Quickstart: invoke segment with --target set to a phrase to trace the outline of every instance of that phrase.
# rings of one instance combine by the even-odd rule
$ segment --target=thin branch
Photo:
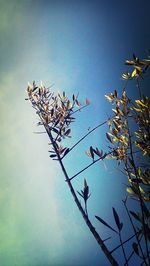
[[[135,252],[134,253],[134,249],[129,256],[127,260],[128,263],[130,259],[131,259]],[[139,240],[139,243],[141,241],[142,237],[142,235]],[[126,262],[124,265],[125,266],[127,266]],[[139,257],[143,259],[141,256]],[[144,261],[144,263],[145,263],[145,262]]]
[[[121,243],[124,244],[131,240],[133,238],[139,233],[137,231],[136,234],[133,235],[126,240]],[[114,249],[110,251],[112,253],[116,251],[117,249],[121,247],[121,244],[119,244],[119,245],[114,248]]]
[[[146,262],[144,254],[141,246],[140,241],[138,237],[137,232],[131,217],[130,213],[126,204],[126,202],[124,199],[123,202],[124,205],[128,216],[131,224],[136,237],[137,242],[142,255],[143,259],[145,263],[145,265],[148,265]]]
[[[107,238],[102,241],[104,242],[108,240],[112,238],[110,237]]]
[[[133,155],[132,144],[130,131],[129,126],[127,123],[128,127],[129,137],[129,139],[131,155],[131,158],[133,163],[133,167],[137,183],[138,194],[139,198],[141,211],[142,215],[142,221],[144,234],[145,242],[146,250],[149,263],[150,265],[150,260],[148,248],[147,238],[146,234],[145,221],[143,207],[143,200],[141,194],[141,192],[139,186],[137,173],[137,169],[135,163],[134,157]],[[126,122],[128,123],[128,121]]]
[[[52,143],[60,165],[63,173],[66,179],[68,186],[73,197],[75,201],[77,206],[83,217],[85,222],[99,245],[111,264],[111,265],[118,266],[118,264],[116,260],[114,258],[110,253],[110,252],[105,245],[103,241],[92,224],[85,212],[81,205],[81,204],[78,198],[72,185],[68,175],[62,161],[58,152],[57,149],[56,143],[55,143],[53,138],[51,134],[51,132],[48,126],[49,125],[44,124],[44,126],[46,130],[50,140]]]
[[[108,122],[108,120],[107,120],[103,122],[92,129],[87,133],[73,145],[69,150],[69,152],[72,150],[82,141],[89,135],[98,128],[102,126]]]
[[[90,105],[87,104],[81,107],[75,111],[70,114],[72,115],[80,111],[86,107]]]
[[[121,233],[119,230],[119,237],[122,250],[125,261],[126,265],[128,266],[127,256],[126,255],[123,242],[122,241]]]
[[[139,94],[141,100],[142,96],[140,85],[139,82],[139,78],[136,79],[137,83],[137,87],[139,91]]]
[[[104,158],[109,155],[114,151],[112,151],[110,152],[106,154],[105,154],[97,159],[95,160],[84,168],[77,173],[69,179],[70,181],[80,174],[86,170],[94,164],[99,161],[104,159]]]

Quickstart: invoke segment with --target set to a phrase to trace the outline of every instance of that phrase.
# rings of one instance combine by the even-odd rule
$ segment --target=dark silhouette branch
[[[89,135],[94,131],[100,127],[108,122],[108,120],[107,120],[103,122],[92,129],[80,139],[69,149],[69,153],[71,151],[82,141]]]
[[[82,215],[84,220],[88,227],[91,232],[99,245],[106,256],[111,264],[111,265],[116,266],[118,266],[118,264],[117,262],[111,254],[110,252],[104,243],[104,242],[99,235],[89,219],[81,205],[80,201],[79,201],[74,189],[72,185],[70,180],[63,163],[57,150],[57,148],[56,143],[55,143],[50,130],[47,124],[44,124],[44,126],[46,130],[50,140],[54,148],[56,154],[63,173],[65,177],[67,183],[71,193],[78,208]]]
[[[106,153],[102,156],[95,160],[84,168],[70,178],[70,180],[74,179],[74,178],[86,170],[93,165],[99,161],[104,159],[106,157],[114,152],[114,150],[108,153]]]

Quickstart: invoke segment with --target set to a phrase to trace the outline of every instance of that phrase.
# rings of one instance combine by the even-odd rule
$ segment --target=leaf
[[[108,140],[112,143],[112,140],[109,134],[110,133],[106,133],[106,136]]]
[[[77,106],[80,107],[80,104],[78,100],[76,99],[75,101]]]
[[[56,154],[51,154],[50,157],[53,158],[57,156]]]
[[[84,197],[78,190],[77,192],[83,199]]]
[[[138,244],[134,242],[132,245],[134,252],[139,256]]]
[[[85,204],[88,199],[89,197],[89,186],[87,184],[86,179],[84,179],[84,191],[83,192]]]
[[[85,178],[84,180],[84,188],[88,187],[87,186],[87,183]]]
[[[110,229],[116,233],[119,233],[114,229],[106,222],[101,218],[99,216],[95,216],[97,220],[103,224]]]
[[[146,234],[148,240],[150,241],[150,229],[147,224],[145,224]]]
[[[72,129],[68,129],[65,133],[65,136],[68,136],[70,134],[71,130]]]
[[[150,216],[150,212],[147,207],[145,203],[143,201],[143,210],[146,217],[149,218]]]
[[[59,134],[59,130],[55,128],[52,128],[53,131],[57,134]]]
[[[64,157],[67,155],[70,149],[68,148],[67,148],[64,153],[63,156]]]
[[[115,209],[116,208],[111,208],[113,209],[113,213],[115,221],[119,231],[121,231],[123,226],[123,223],[121,223],[118,215]]]
[[[94,160],[94,152],[92,146],[90,146],[90,153],[93,160]]]
[[[131,77],[137,76],[137,71],[138,70],[134,69],[131,75]]]
[[[141,220],[139,216],[137,216],[139,215],[132,211],[129,211],[132,216],[137,220],[140,222],[141,222]]]
[[[90,103],[89,99],[86,98],[86,105],[89,105]]]
[[[136,60],[136,57],[134,53],[133,54],[133,59]]]
[[[117,92],[118,91],[114,90],[114,96],[117,97]]]
[[[135,166],[134,163],[134,162],[129,156],[129,161],[133,168]]]

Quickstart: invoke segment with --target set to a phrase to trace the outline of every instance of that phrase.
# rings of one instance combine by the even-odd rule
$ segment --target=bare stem
[[[72,150],[82,141],[89,135],[98,128],[107,123],[109,121],[107,120],[103,122],[92,129],[80,139],[69,149],[69,152]]]
[[[115,151],[112,151],[110,152],[106,154],[105,154],[97,159],[95,160],[84,168],[77,173],[68,180],[70,180],[74,179],[74,178],[86,170],[97,162],[104,159],[104,158],[114,152]]]
[[[140,87],[139,78],[136,79],[137,83],[137,87],[139,91],[140,100],[142,97],[141,88]]]
[[[128,263],[125,251],[124,246],[121,235],[121,233],[119,230],[119,238],[122,250],[125,261],[126,265],[128,266]]]

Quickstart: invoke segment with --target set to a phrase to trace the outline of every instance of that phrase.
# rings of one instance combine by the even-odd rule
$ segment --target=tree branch
[[[99,245],[106,256],[111,264],[111,265],[116,266],[118,266],[118,264],[117,262],[111,254],[104,243],[104,242],[99,235],[86,214],[80,203],[72,185],[70,180],[63,163],[57,150],[57,148],[56,143],[55,143],[51,134],[51,132],[48,126],[49,125],[44,124],[44,126],[46,130],[50,140],[54,148],[55,152],[57,155],[59,163],[61,167],[63,173],[66,179],[66,181],[70,190],[71,193],[78,208],[82,215],[84,220],[88,227],[91,232]]]

